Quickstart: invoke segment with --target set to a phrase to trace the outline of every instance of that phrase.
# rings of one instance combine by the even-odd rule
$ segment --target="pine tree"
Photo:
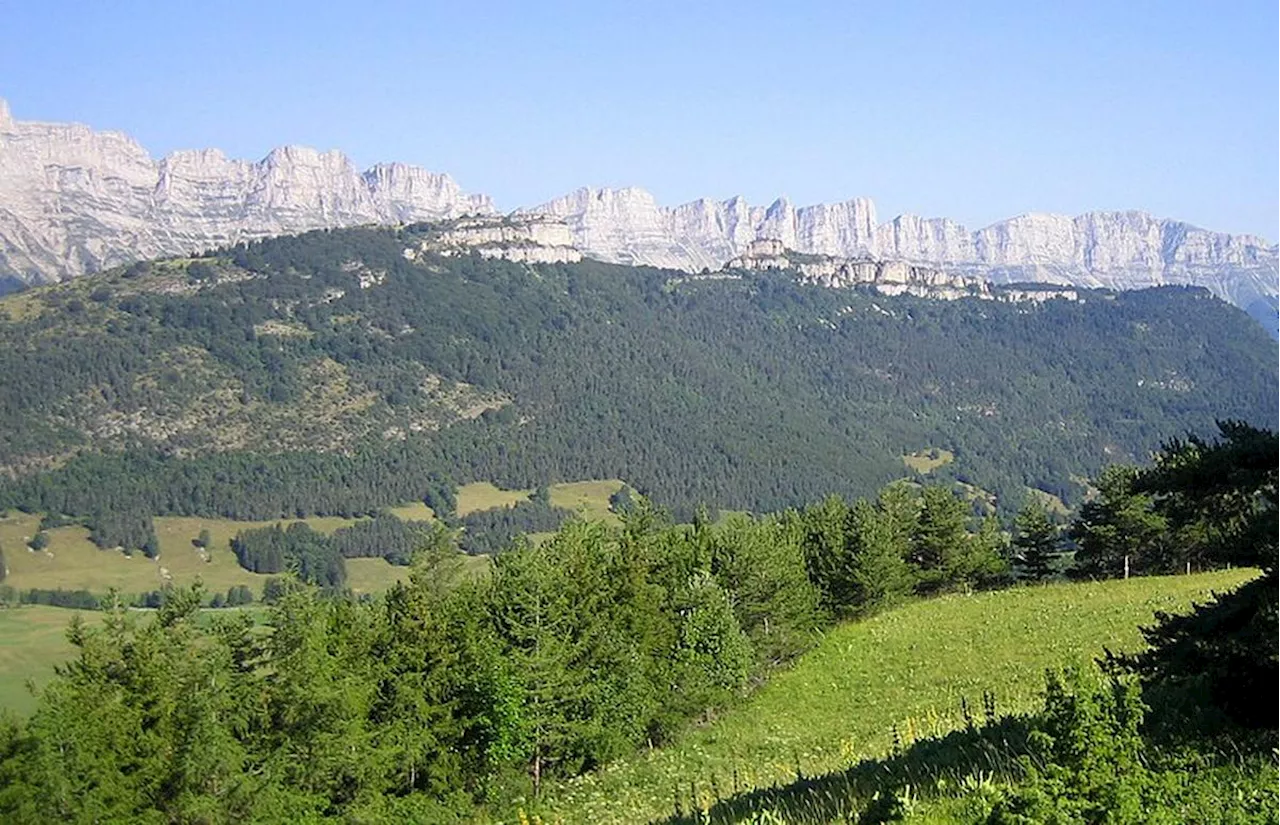
[[[879,608],[892,605],[910,592],[915,583],[914,573],[906,558],[911,549],[907,536],[899,529],[892,516],[863,501],[859,501],[849,513],[848,537],[852,599],[852,613],[866,613]]]
[[[919,518],[913,538],[912,561],[920,572],[919,588],[925,592],[935,591],[955,582],[967,571],[967,558],[971,537],[968,531],[969,513],[966,505],[949,489],[938,485],[924,488]]]
[[[1036,497],[1030,497],[1015,521],[1015,536],[1013,542],[1018,571],[1021,577],[1034,581],[1042,581],[1054,576],[1056,563],[1061,556],[1061,531],[1051,520],[1043,504]]]
[[[1104,469],[1096,483],[1099,489],[1098,495],[1081,506],[1079,514],[1069,531],[1078,547],[1075,557],[1074,576],[1105,578],[1123,576],[1127,570],[1140,573],[1160,571],[1170,536],[1168,520],[1154,508],[1152,497],[1135,490],[1134,484],[1139,472],[1135,467],[1114,465]]]
[[[804,551],[809,577],[819,588],[823,611],[834,618],[841,618],[853,612],[857,598],[851,576],[850,548],[846,539],[846,522],[849,516],[849,507],[839,495],[831,495],[818,504],[807,507],[801,515],[804,532]]]

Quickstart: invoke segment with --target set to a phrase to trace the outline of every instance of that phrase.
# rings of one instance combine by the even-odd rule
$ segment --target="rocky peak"
[[[83,125],[16,121],[0,99],[0,276],[14,276],[27,283],[56,280],[141,258],[181,254],[268,235],[355,224],[417,222],[497,213],[487,196],[465,194],[449,176],[402,164],[381,164],[361,173],[342,153],[286,145],[256,162],[228,158],[216,150],[182,151],[156,161],[126,134],[94,131]],[[893,262],[976,277],[997,284],[1033,282],[1126,289],[1168,284],[1198,285],[1252,312],[1274,330],[1280,279],[1276,247],[1257,237],[1214,232],[1140,212],[1095,212],[1074,216],[1028,213],[973,231],[949,219],[901,215],[882,223],[868,198],[798,207],[784,196],[761,208],[737,196],[724,201],[701,199],[675,207],[662,206],[643,188],[584,188],[514,215],[545,215],[563,223],[580,253],[608,262],[710,272],[749,252],[758,239],[776,240],[789,250],[843,260]]]
[[[1037,213],[1021,215],[972,232],[950,219],[902,215],[878,224],[873,202],[861,198],[834,204],[796,207],[784,197],[765,207],[751,207],[740,196],[721,202],[700,200],[672,208],[662,207],[643,190],[579,190],[590,194],[590,204],[569,196],[532,209],[561,216],[573,231],[576,245],[588,256],[616,263],[641,263],[696,272],[745,255],[757,239],[773,239],[800,253],[856,260],[898,261],[970,275],[995,284],[1046,282],[1087,287],[1131,289],[1170,284],[1203,286],[1219,297],[1247,309],[1273,330],[1280,283],[1277,248],[1257,237],[1214,232],[1137,211],[1088,213],[1075,217]]]
[[[126,134],[95,131],[83,125],[14,121],[5,105],[0,111],[0,274],[14,275],[28,283],[56,280],[139,259],[184,254],[253,238],[336,226],[434,220],[495,211],[487,198],[467,195],[447,176],[399,164],[375,167],[362,174],[343,153],[298,146],[279,147],[257,162],[229,159],[216,149],[184,150],[156,160]]]

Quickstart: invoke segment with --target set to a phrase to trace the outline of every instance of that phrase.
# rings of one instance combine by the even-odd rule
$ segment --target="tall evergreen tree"
[[[920,572],[919,589],[923,592],[931,592],[948,586],[967,565],[968,546],[971,540],[968,528],[970,517],[967,506],[948,488],[940,486],[927,486],[923,491],[919,517],[913,537],[911,560]]]
[[[1015,532],[1013,543],[1018,572],[1024,578],[1034,581],[1042,581],[1054,575],[1056,563],[1061,555],[1061,531],[1051,520],[1045,506],[1033,495],[1028,500],[1015,521]]]
[[[853,590],[851,548],[846,535],[849,507],[839,495],[831,495],[819,503],[805,508],[801,515],[804,532],[804,551],[809,576],[820,592],[822,609],[830,616],[840,619],[853,610],[858,596]]]
[[[864,613],[893,604],[911,592],[915,582],[913,571],[906,558],[911,549],[907,535],[894,524],[893,517],[864,501],[858,501],[849,513],[849,527],[847,534],[850,563],[849,578],[851,599],[849,613]]]
[[[1139,470],[1130,466],[1114,465],[1103,470],[1097,482],[1098,493],[1093,499],[1083,504],[1069,532],[1077,547],[1073,576],[1102,578],[1119,577],[1127,570],[1135,573],[1166,572],[1160,563],[1167,555],[1165,549],[1170,539],[1168,520],[1154,509],[1152,497],[1133,489]]]

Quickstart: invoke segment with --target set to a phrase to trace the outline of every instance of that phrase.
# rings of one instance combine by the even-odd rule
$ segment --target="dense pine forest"
[[[1219,417],[1275,426],[1277,345],[1238,311],[1197,290],[1171,288],[1129,293],[1085,292],[1082,302],[939,301],[797,285],[785,271],[722,280],[594,263],[532,266],[472,256],[403,255],[431,226],[395,229],[351,229],[272,239],[191,259],[138,264],[86,280],[10,295],[0,302],[0,465],[7,469],[0,505],[73,518],[91,527],[100,546],[146,549],[152,516],[168,514],[268,519],[309,514],[370,515],[385,505],[423,500],[444,514],[455,485],[479,479],[527,489],[579,478],[621,478],[684,520],[699,506],[761,512],[814,500],[829,492],[862,497],[906,473],[902,455],[936,447],[955,457],[933,475],[990,490],[1002,515],[1012,515],[1031,486],[1077,504],[1087,489],[1082,481],[1112,461],[1142,461],[1170,433],[1207,433]]]

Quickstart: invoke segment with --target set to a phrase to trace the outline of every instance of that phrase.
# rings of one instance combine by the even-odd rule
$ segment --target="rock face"
[[[362,173],[342,154],[292,146],[276,149],[259,162],[229,159],[217,150],[180,151],[156,161],[126,134],[95,131],[81,125],[16,122],[0,100],[0,271],[28,283],[56,280],[139,259],[182,254],[249,239],[327,227],[428,220],[495,212],[488,197],[466,195],[450,177],[403,164],[378,165]]]
[[[945,271],[937,267],[900,260],[885,260],[866,257],[854,258],[800,253],[787,249],[781,240],[763,239],[750,242],[746,253],[725,264],[727,273],[739,269],[753,270],[790,269],[796,272],[800,281],[833,288],[867,286],[882,294],[893,295],[909,294],[933,299],[948,300],[967,298],[1013,302],[1031,301],[1036,302],[1054,299],[1078,300],[1078,293],[1070,287],[1049,285],[1020,288],[993,286],[987,281],[974,275]]]
[[[564,222],[547,216],[531,215],[504,217],[469,217],[450,222],[431,237],[424,240],[415,248],[406,249],[404,255],[411,260],[424,252],[448,256],[473,252],[483,257],[530,263],[557,263],[582,261],[582,254],[573,244],[571,231]]]
[[[979,278],[997,284],[1040,282],[1087,287],[1130,289],[1169,284],[1201,285],[1222,298],[1247,309],[1261,304],[1274,314],[1278,289],[1277,248],[1254,236],[1217,233],[1139,212],[1094,212],[1075,217],[1041,214],[1022,215],[973,232],[950,220],[903,215],[879,224],[873,203],[865,199],[797,208],[784,198],[765,208],[748,206],[740,197],[722,202],[704,200],[664,209],[644,190],[581,189],[572,194],[527,211],[561,217],[573,231],[576,243],[587,256],[612,262],[651,265],[695,271],[750,254],[756,240],[778,240],[785,249],[849,260],[899,261]]]
[[[748,206],[740,197],[721,202],[702,200],[669,209],[659,207],[644,189],[583,189],[525,212],[556,215],[568,222],[579,245],[594,257],[621,262],[640,262],[687,270],[745,253],[756,239],[777,239],[787,248],[806,253],[854,258],[871,257],[1001,269],[1057,268],[1093,273],[1092,286],[1104,286],[1124,273],[1221,267],[1275,267],[1276,248],[1253,236],[1215,233],[1174,221],[1156,219],[1142,212],[1090,213],[1075,218],[1036,214],[1018,216],[972,233],[953,221],[905,215],[877,224],[874,205],[866,199],[796,208],[783,198],[766,208]]]

